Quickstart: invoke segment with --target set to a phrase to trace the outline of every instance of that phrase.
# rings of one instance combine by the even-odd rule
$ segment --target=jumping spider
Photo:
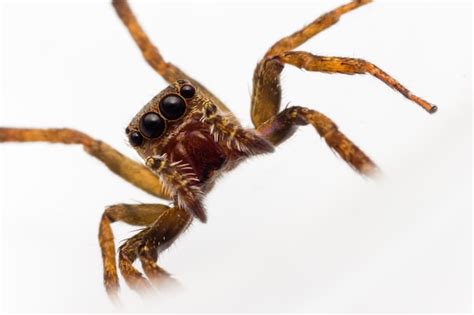
[[[285,64],[311,71],[348,74],[371,74],[430,113],[434,113],[437,108],[412,93],[392,77],[373,64],[362,59],[317,56],[306,52],[293,50],[315,35],[336,23],[342,15],[365,4],[371,0],[353,1],[323,15],[300,30],[276,42],[257,65],[254,73],[251,106],[251,117],[254,129],[243,128],[228,108],[202,85],[172,64],[165,61],[142,29],[125,0],[113,0],[113,6],[142,52],[145,59],[170,85],[153,98],[132,120],[126,129],[129,142],[146,162],[144,166],[124,156],[108,145],[76,130],[66,129],[34,129],[0,128],[0,142],[19,142],[42,141],[53,143],[81,144],[88,153],[103,162],[110,170],[129,182],[154,196],[172,201],[172,206],[157,204],[119,204],[106,208],[100,221],[99,239],[103,260],[105,289],[111,298],[116,299],[119,286],[115,256],[116,252],[110,223],[122,221],[132,225],[145,226],[139,233],[125,241],[118,250],[118,266],[126,282],[132,289],[142,292],[151,289],[151,283],[159,285],[172,279],[168,273],[156,264],[159,253],[167,249],[190,224],[194,217],[205,223],[207,218],[202,199],[212,188],[217,178],[251,156],[273,152],[275,147],[290,137],[298,126],[312,125],[330,148],[355,170],[364,175],[372,175],[377,168],[370,158],[343,134],[332,120],[317,111],[303,107],[293,106],[280,111],[281,90],[279,77]],[[141,262],[146,278],[131,265],[138,258]]]

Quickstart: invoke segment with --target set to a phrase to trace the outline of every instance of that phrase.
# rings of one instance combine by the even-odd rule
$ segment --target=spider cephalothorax
[[[223,172],[232,169],[245,158],[250,156],[273,151],[273,145],[258,134],[253,130],[244,129],[232,114],[222,110],[196,88],[193,84],[186,80],[178,80],[154,97],[133,119],[126,129],[131,144],[145,161],[147,166],[160,177],[167,191],[178,205],[194,215],[204,223],[207,219],[202,203],[202,198],[212,187],[219,175]]]
[[[66,129],[40,129],[0,128],[0,142],[13,141],[43,141],[70,144],[81,144],[89,154],[100,160],[112,171],[132,184],[157,197],[171,201],[171,205],[155,204],[118,204],[106,208],[100,221],[99,238],[103,261],[105,289],[111,298],[116,298],[119,287],[115,247],[110,223],[121,221],[145,228],[119,246],[118,265],[125,280],[130,287],[140,292],[151,289],[151,284],[160,285],[173,279],[168,273],[157,265],[158,256],[188,227],[194,216],[205,223],[206,213],[202,203],[204,195],[212,188],[217,178],[223,173],[234,168],[243,160],[251,156],[269,152],[292,136],[298,126],[310,125],[341,158],[358,173],[371,176],[377,168],[374,162],[347,137],[341,132],[333,121],[318,111],[300,106],[293,106],[280,110],[281,90],[279,76],[286,64],[310,71],[347,74],[370,74],[383,82],[420,106],[429,113],[434,113],[437,108],[414,94],[393,78],[375,65],[362,59],[339,57],[326,57],[294,50],[315,35],[336,23],[342,15],[365,4],[371,0],[354,0],[323,15],[297,32],[283,38],[272,46],[257,65],[254,73],[251,106],[252,129],[243,128],[224,103],[198,82],[172,64],[165,61],[143,31],[125,0],[112,0],[117,13],[140,48],[146,60],[170,85],[151,100],[133,119],[126,130],[130,143],[144,160],[145,166],[126,157],[108,145],[76,130]],[[133,262],[139,258],[146,277],[133,266]]]

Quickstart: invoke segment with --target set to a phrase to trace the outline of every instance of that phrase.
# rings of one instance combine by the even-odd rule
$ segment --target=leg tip
[[[370,162],[356,168],[356,172],[357,171],[362,175],[369,178],[376,179],[380,178],[382,176],[382,172],[380,168],[375,164],[371,161]]]
[[[430,110],[429,111],[430,114],[433,114],[437,112],[438,108],[437,106],[432,106]]]

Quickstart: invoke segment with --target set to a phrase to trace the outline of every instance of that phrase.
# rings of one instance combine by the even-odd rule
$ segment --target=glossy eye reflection
[[[180,92],[181,96],[182,96],[187,99],[190,98],[192,98],[195,94],[196,90],[195,89],[192,85],[188,84],[186,84],[181,87]]]
[[[143,138],[141,134],[138,132],[134,131],[130,133],[129,134],[129,141],[132,146],[137,147],[135,146],[140,146],[143,142]]]
[[[186,103],[183,98],[178,95],[171,94],[164,97],[160,102],[159,106],[161,114],[167,119],[174,120],[179,118],[185,113],[186,109]]]
[[[157,138],[162,135],[165,129],[165,123],[163,119],[156,113],[152,112],[146,114],[141,118],[140,123],[140,130],[143,135],[148,138]]]

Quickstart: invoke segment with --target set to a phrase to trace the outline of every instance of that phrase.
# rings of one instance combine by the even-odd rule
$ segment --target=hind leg
[[[223,102],[214,95],[205,87],[197,81],[189,76],[173,64],[165,61],[157,48],[151,41],[140,25],[132,11],[126,0],[113,0],[112,3],[119,17],[126,27],[141,51],[145,59],[152,68],[165,79],[168,83],[172,83],[178,80],[188,80],[198,87],[202,92],[224,111],[230,112]]]

